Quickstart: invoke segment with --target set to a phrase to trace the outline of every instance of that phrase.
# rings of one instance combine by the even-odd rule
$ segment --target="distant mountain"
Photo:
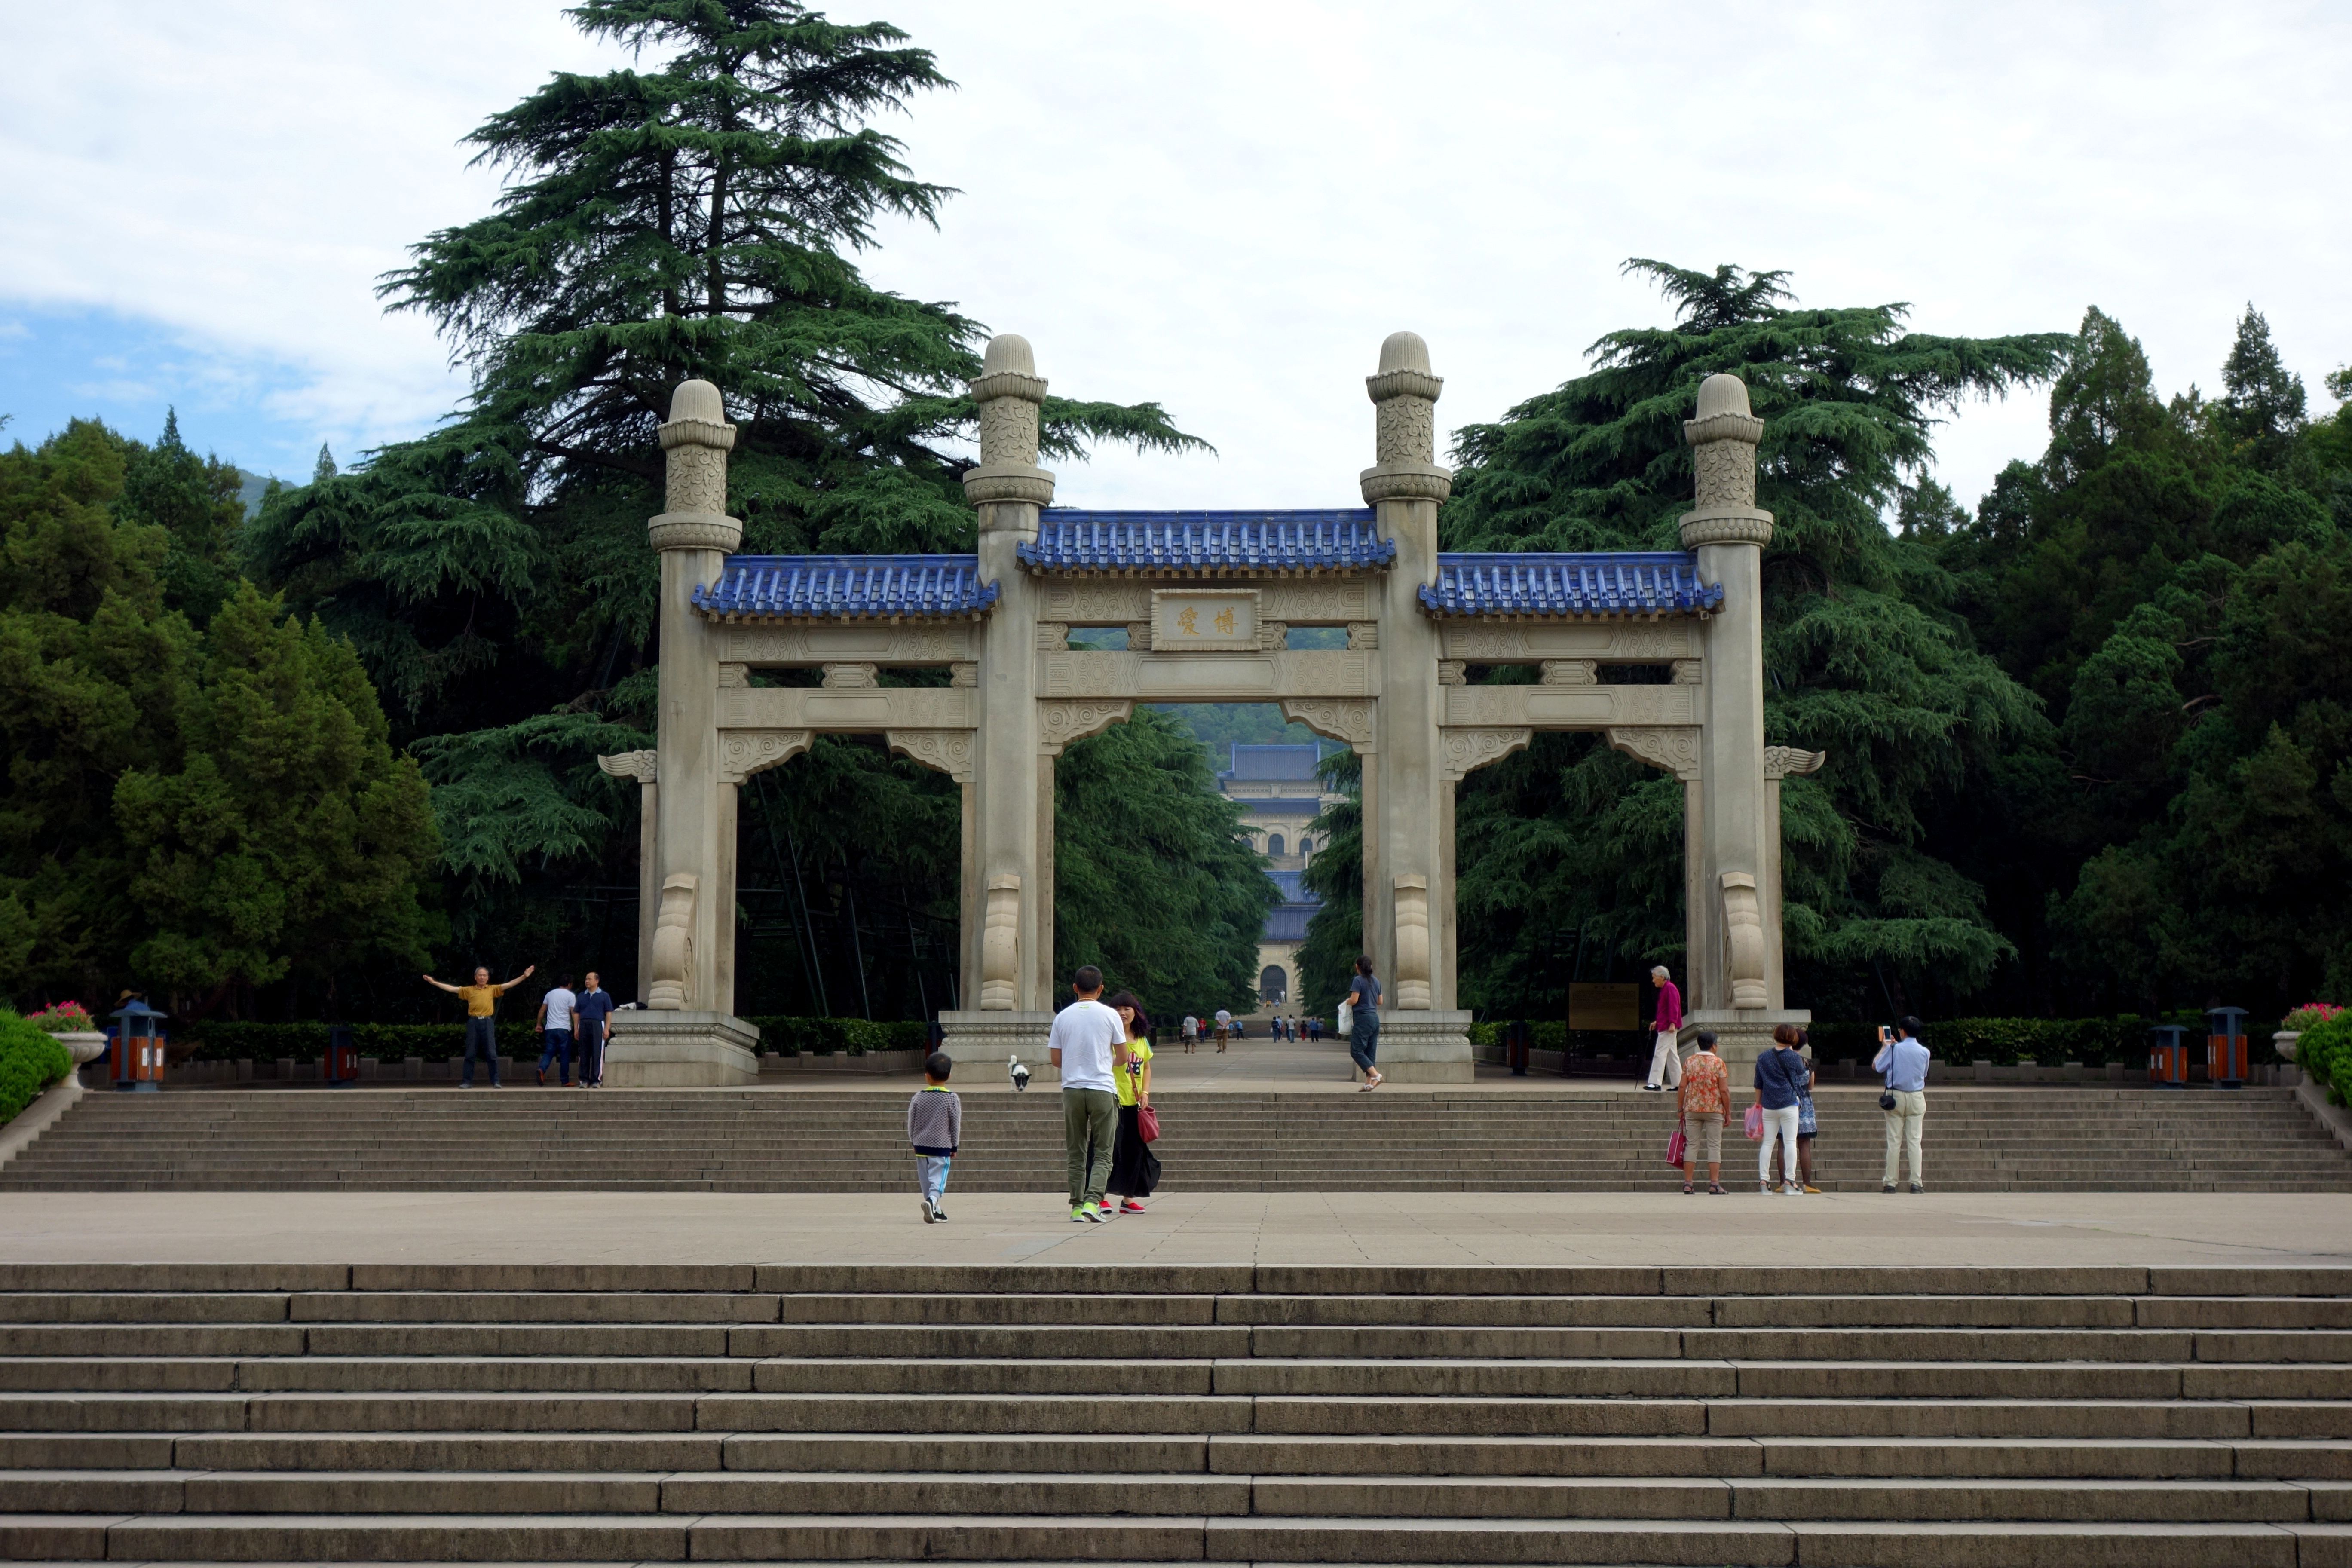
[[[240,499],[245,508],[246,517],[249,520],[257,514],[261,500],[272,479],[271,476],[258,475],[239,468],[236,471],[241,480]]]

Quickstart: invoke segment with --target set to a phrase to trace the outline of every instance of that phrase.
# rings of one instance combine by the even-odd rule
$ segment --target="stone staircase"
[[[523,1188],[865,1192],[913,1190],[903,1131],[906,1091],[403,1089],[194,1089],[153,1095],[90,1094],[0,1173],[0,1190],[464,1190]],[[1162,1091],[1164,1192],[1396,1190],[1663,1190],[1680,1181],[1662,1162],[1674,1115],[1669,1097],[1532,1086],[1448,1092],[1396,1086],[1375,1094]],[[1938,1191],[2352,1191],[2352,1160],[2287,1089],[2188,1091],[2057,1086],[2036,1089],[1947,1089],[1932,1091],[1926,1131],[1929,1184]],[[1064,1179],[1058,1095],[966,1094],[966,1137],[953,1181],[960,1192],[1053,1192]],[[1873,1086],[1821,1089],[1817,1174],[1830,1191],[1875,1191],[1885,1140]],[[1755,1147],[1732,1128],[1724,1142],[1726,1184],[1752,1190]]]
[[[2188,1268],[515,1266],[0,1266],[0,1557],[163,1563],[930,1561],[1900,1565],[1927,1568],[2324,1568],[2352,1558],[2352,1270]]]

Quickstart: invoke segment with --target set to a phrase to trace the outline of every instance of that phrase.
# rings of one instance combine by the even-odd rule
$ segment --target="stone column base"
[[[1744,1090],[1749,1080],[1737,1069],[1751,1068],[1758,1057],[1769,1047],[1775,1027],[1789,1023],[1802,1028],[1811,1023],[1810,1010],[1707,1009],[1688,1012],[1678,1037],[1681,1047],[1691,1048],[1694,1035],[1704,1030],[1717,1035],[1717,1052],[1734,1071],[1731,1080],[1734,1090]]]
[[[1469,1011],[1426,1011],[1382,1010],[1375,1054],[1376,1064],[1385,1081],[1396,1083],[1468,1083],[1474,1079],[1473,1053],[1466,1031],[1473,1016]],[[1344,1052],[1348,1043],[1343,1037],[1338,1043]]]
[[[625,1009],[610,1014],[610,1034],[604,1055],[604,1083],[616,1088],[725,1087],[757,1083],[760,1070],[753,1048],[759,1037],[759,1027],[730,1014],[679,1010]]]
[[[1032,1086],[1057,1082],[1058,1075],[1046,1061],[1046,1044],[1054,1016],[1051,1012],[1036,1012],[962,1010],[940,1012],[938,1016],[944,1036],[940,1048],[960,1065],[971,1064],[975,1070],[984,1068],[993,1076],[1003,1076],[1009,1067],[1009,1058],[1016,1055],[1032,1069]]]

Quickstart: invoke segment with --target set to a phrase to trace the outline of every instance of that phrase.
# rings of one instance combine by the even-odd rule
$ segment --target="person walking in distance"
[[[1911,1194],[1925,1193],[1921,1161],[1926,1087],[1931,1060],[1929,1050],[1916,1037],[1922,1026],[1917,1016],[1905,1016],[1895,1034],[1883,1027],[1878,1031],[1882,1047],[1874,1060],[1874,1068],[1884,1075],[1885,1090],[1879,1102],[1885,1115],[1885,1152],[1882,1191],[1895,1192],[1899,1155],[1908,1155]]]
[[[1702,1031],[1695,1036],[1696,1049],[1685,1063],[1676,1093],[1685,1134],[1684,1192],[1686,1196],[1694,1192],[1694,1163],[1703,1159],[1708,1168],[1711,1195],[1724,1195],[1720,1176],[1721,1140],[1730,1104],[1727,1065],[1715,1050],[1716,1035]]]
[[[1679,1030],[1683,1021],[1681,995],[1664,965],[1653,968],[1650,978],[1658,994],[1654,1020],[1654,1042],[1653,1058],[1643,1089],[1653,1092],[1677,1088],[1682,1079],[1683,1067],[1678,1049]]]
[[[1382,989],[1373,971],[1373,962],[1368,954],[1356,959],[1348,997],[1352,1014],[1349,1035],[1351,1058],[1366,1076],[1363,1091],[1376,1089],[1385,1080],[1376,1068],[1377,1044],[1380,1026],[1379,1007]]]
[[[1200,1019],[1196,1016],[1187,1013],[1181,1023],[1181,1039],[1186,1053],[1191,1054],[1196,1046],[1201,1025]]]
[[[1214,1014],[1214,1036],[1217,1048],[1220,1053],[1226,1051],[1234,1025],[1233,1016],[1228,1009],[1221,1007]]]
[[[1097,965],[1079,966],[1071,979],[1076,999],[1055,1016],[1048,1038],[1048,1058],[1061,1071],[1066,1166],[1073,1223],[1103,1223],[1107,1217],[1098,1207],[1108,1184],[1117,1124],[1115,1057],[1127,1035],[1118,1015],[1101,1002],[1104,979]]]
[[[1116,1195],[1120,1214],[1139,1215],[1147,1211],[1140,1200],[1151,1194],[1160,1175],[1160,1161],[1142,1135],[1141,1114],[1150,1104],[1151,1047],[1150,1019],[1132,993],[1121,992],[1108,1003],[1125,1024],[1126,1038],[1116,1052],[1117,1126],[1110,1173],[1100,1207],[1109,1209]]]
[[[580,1087],[589,1089],[601,1087],[604,1050],[609,1030],[609,1019],[615,1007],[613,998],[602,988],[599,972],[590,971],[585,973],[585,988],[580,992],[575,1008],[577,1045],[580,1056]]]
[[[570,1088],[572,1081],[574,1033],[573,1025],[578,995],[571,988],[571,976],[567,973],[542,998],[535,1023],[543,1038],[538,1066],[538,1083],[544,1087],[549,1065],[561,1057],[561,1086]]]
[[[910,1097],[907,1113],[908,1137],[917,1157],[923,1217],[926,1224],[947,1221],[942,1200],[952,1160],[960,1146],[961,1100],[948,1086],[953,1060],[943,1052],[933,1052],[925,1060],[926,1085]]]
[[[1758,1101],[1763,1109],[1763,1140],[1759,1147],[1759,1193],[1773,1192],[1770,1177],[1776,1143],[1783,1150],[1782,1169],[1786,1178],[1782,1191],[1789,1195],[1801,1195],[1803,1190],[1797,1179],[1797,1132],[1800,1094],[1810,1076],[1810,1065],[1792,1048],[1800,1037],[1794,1026],[1784,1023],[1775,1028],[1772,1047],[1759,1054],[1755,1068],[1754,1082]]]
[[[490,1087],[501,1087],[495,1023],[495,1003],[504,993],[529,978],[535,970],[535,965],[529,966],[515,978],[499,985],[490,984],[488,968],[478,965],[473,972],[473,983],[463,987],[438,981],[428,973],[422,976],[427,984],[459,997],[467,1009],[465,1051],[460,1088],[472,1087],[475,1058],[478,1047],[488,1059]]]

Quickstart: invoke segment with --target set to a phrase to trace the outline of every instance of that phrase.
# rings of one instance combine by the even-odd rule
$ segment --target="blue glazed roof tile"
[[[1689,615],[1716,610],[1723,604],[1722,585],[1700,583],[1694,553],[1663,552],[1570,553],[1440,553],[1437,582],[1418,591],[1424,610],[1433,616],[1570,617]]]
[[[1044,510],[1036,541],[1018,545],[1016,556],[1026,570],[1043,574],[1135,574],[1153,575],[1216,575],[1225,572],[1361,574],[1387,569],[1397,555],[1394,542],[1378,536],[1370,509],[1339,510],[1150,511]]]
[[[999,598],[999,584],[981,583],[976,554],[850,556],[739,555],[728,557],[718,583],[696,587],[691,602],[701,614],[717,618],[838,619],[971,619],[985,615]]]

